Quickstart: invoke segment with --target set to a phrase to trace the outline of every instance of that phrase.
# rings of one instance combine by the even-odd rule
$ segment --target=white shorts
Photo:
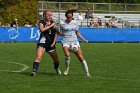
[[[65,47],[65,46],[70,47],[70,45],[73,43],[62,43],[62,46]],[[79,42],[77,42],[73,44],[77,44],[80,48],[80,46]]]

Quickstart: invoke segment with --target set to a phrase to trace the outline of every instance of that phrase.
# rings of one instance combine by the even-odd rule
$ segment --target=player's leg
[[[32,74],[30,75],[35,76],[37,72],[39,67],[39,63],[40,63],[43,55],[45,51],[46,50],[42,47],[38,47],[36,51],[36,57],[34,63],[33,61],[33,65]]]
[[[61,74],[61,72],[59,68],[59,60],[58,55],[56,50],[52,50],[54,51],[50,51],[49,54],[53,60],[54,62],[54,69],[55,69],[57,74]]]
[[[66,68],[64,72],[64,75],[67,75],[69,71],[70,58],[70,53],[69,46],[63,46],[63,50],[65,55],[65,62]]]
[[[90,76],[88,67],[87,63],[84,58],[80,47],[78,50],[78,51],[75,52],[75,54],[78,58],[82,65],[84,69],[84,71],[85,71],[87,76]]]

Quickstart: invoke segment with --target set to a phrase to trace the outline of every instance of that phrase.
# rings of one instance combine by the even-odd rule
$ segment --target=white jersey
[[[63,36],[62,43],[74,43],[78,42],[77,36],[75,32],[76,31],[78,30],[78,25],[76,21],[74,20],[73,20],[69,23],[65,22],[67,21],[63,21],[60,23],[61,29],[62,33],[63,31],[63,35],[62,38]]]

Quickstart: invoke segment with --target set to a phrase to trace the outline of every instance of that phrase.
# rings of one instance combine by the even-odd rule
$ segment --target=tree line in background
[[[37,11],[38,3],[37,1],[48,1],[63,2],[86,2],[101,3],[132,3],[130,4],[135,3],[140,3],[140,0],[5,0],[7,1],[3,0],[0,0],[0,21],[4,23],[5,24],[12,23],[12,22],[15,18],[18,19],[18,22],[20,26],[24,25],[24,23],[28,21],[30,23],[33,25],[35,24],[38,19],[38,14],[37,16],[38,9]]]
[[[37,0],[10,0],[4,1],[6,0],[0,0],[0,21],[5,25],[10,24],[15,20],[13,19],[18,19],[19,26],[23,26],[26,21],[27,23],[27,21],[33,25],[35,24],[38,19],[37,14],[37,4],[38,6]]]

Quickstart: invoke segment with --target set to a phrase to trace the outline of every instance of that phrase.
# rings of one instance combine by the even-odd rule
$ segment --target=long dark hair
[[[72,14],[73,17],[73,10],[68,10],[65,12],[65,16],[66,18],[68,14]]]

